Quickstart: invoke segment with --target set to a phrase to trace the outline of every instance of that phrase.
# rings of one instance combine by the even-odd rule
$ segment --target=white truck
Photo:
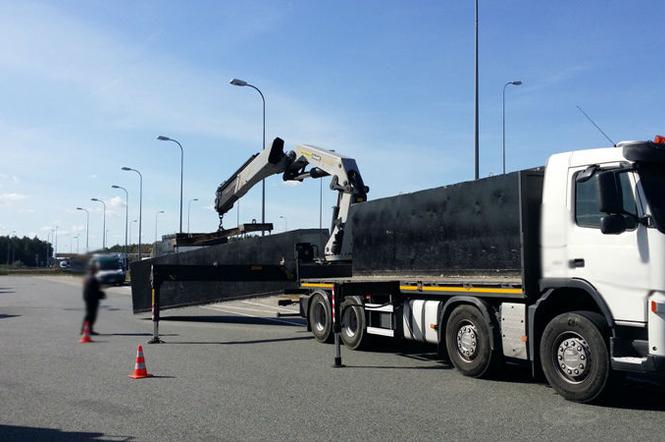
[[[665,137],[656,137],[655,141],[624,142],[615,147],[574,151],[552,155],[545,167],[351,205],[340,256],[351,258],[351,274],[337,277],[301,279],[301,311],[316,339],[323,342],[338,338],[352,350],[368,345],[372,334],[436,344],[457,369],[467,376],[486,377],[505,360],[529,362],[535,375],[540,369],[551,386],[567,400],[592,402],[606,390],[615,372],[665,373]]]

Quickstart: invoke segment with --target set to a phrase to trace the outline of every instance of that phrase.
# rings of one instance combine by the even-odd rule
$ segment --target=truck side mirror
[[[598,174],[599,210],[601,212],[609,214],[618,214],[623,212],[622,196],[616,173],[612,171],[607,171]]]
[[[619,234],[625,232],[627,227],[625,219],[623,215],[619,214],[612,214],[601,217],[600,222],[600,229],[603,234]]]

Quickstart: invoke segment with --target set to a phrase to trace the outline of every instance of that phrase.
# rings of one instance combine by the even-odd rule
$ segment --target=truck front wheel
[[[332,335],[332,321],[331,306],[325,293],[321,292],[316,292],[311,297],[308,312],[308,319],[310,328],[315,338],[320,342],[330,342]]]
[[[576,311],[558,315],[549,322],[542,335],[540,347],[540,356],[542,369],[548,382],[560,395],[569,400],[584,403],[590,402],[598,398],[606,388],[610,374],[610,364],[607,344],[603,333],[607,328],[603,317],[597,313],[585,311]]]
[[[479,310],[471,305],[463,305],[456,308],[451,314],[446,325],[445,335],[447,352],[453,365],[464,375],[478,378],[488,376],[494,363],[496,356],[491,348],[489,327]]]

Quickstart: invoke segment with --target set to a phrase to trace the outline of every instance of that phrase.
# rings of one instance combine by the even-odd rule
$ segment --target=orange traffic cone
[[[137,349],[137,353],[135,367],[132,374],[129,375],[130,378],[137,379],[153,376],[147,372],[142,346],[139,344]]]
[[[82,343],[89,343],[93,342],[90,336],[90,328],[89,323],[88,321],[84,321],[83,332],[83,334],[79,342]]]

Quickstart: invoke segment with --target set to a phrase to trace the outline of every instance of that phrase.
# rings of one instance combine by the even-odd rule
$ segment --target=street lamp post
[[[283,219],[284,221],[284,231],[285,233],[288,229],[287,218],[284,216],[279,216],[279,219]]]
[[[184,150],[180,142],[174,139],[161,135],[157,137],[157,140],[164,141],[170,141],[175,143],[179,146],[181,153],[180,176],[180,214],[179,233],[182,235],[183,231],[182,227],[183,223],[183,182]]]
[[[86,253],[89,253],[89,212],[86,208],[77,207],[76,210],[83,211],[86,213]]]
[[[120,189],[124,191],[126,196],[126,206],[125,229],[125,259],[128,263],[129,258],[128,241],[128,229],[129,225],[128,216],[128,204],[129,198],[127,189],[121,186],[115,185],[110,186],[115,189]]]
[[[230,82],[231,85],[243,87],[248,87],[252,88],[258,92],[262,100],[263,128],[263,137],[262,142],[264,151],[266,147],[266,113],[265,109],[266,105],[264,96],[260,89],[253,85],[243,80],[233,78]],[[262,224],[265,224],[265,177],[262,181]],[[262,229],[262,236],[265,236],[265,231]]]
[[[161,210],[159,211],[157,211],[155,215],[155,243],[157,242],[158,238],[158,215],[161,214],[165,213],[165,211]]]
[[[105,202],[97,198],[91,198],[91,201],[98,202],[102,204],[103,206],[103,245],[102,249],[105,250],[106,248],[106,227],[105,223],[106,213],[106,206]]]
[[[503,88],[502,99],[502,154],[503,174],[507,173],[506,172],[506,159],[505,136],[505,106],[506,88],[510,85],[518,86],[522,84],[522,81],[516,80],[518,81],[510,81],[506,83]]]
[[[129,243],[132,244],[132,234],[133,226],[131,226],[129,230]],[[135,219],[136,220],[132,220],[132,224],[136,223],[139,221]]]
[[[478,0],[475,0],[475,61],[474,68],[475,72],[474,91],[474,171],[475,179],[479,180],[479,83],[479,76],[478,55],[479,51],[478,34]]]
[[[193,198],[188,201],[187,223],[187,233],[190,233],[190,221],[191,203],[199,200],[197,199],[199,198]]]
[[[53,250],[54,255],[54,259],[57,258],[58,240],[58,227],[56,224],[54,231],[54,252]]]
[[[141,250],[142,216],[142,174],[137,170],[132,168],[126,167],[122,167],[121,170],[126,171],[132,171],[137,173],[139,177],[140,190],[139,191],[139,209],[138,230],[138,261],[141,261]]]

